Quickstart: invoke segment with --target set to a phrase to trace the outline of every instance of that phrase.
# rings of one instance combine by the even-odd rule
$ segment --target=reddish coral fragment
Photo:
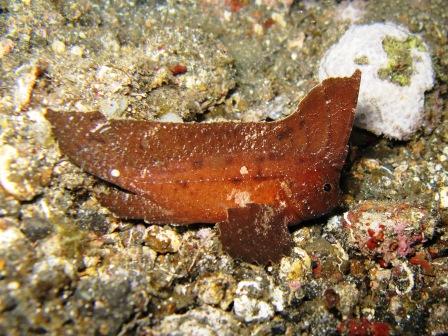
[[[377,247],[379,243],[378,242],[375,238],[370,238],[367,242],[366,244],[368,249],[373,250]]]
[[[350,232],[349,237],[350,243],[359,248],[360,252],[367,256],[374,258],[382,258],[385,265],[397,257],[405,257],[411,255],[415,250],[415,246],[432,237],[436,226],[439,220],[437,215],[434,214],[422,207],[406,203],[385,202],[375,201],[365,201],[357,205],[344,215],[345,220],[343,227]]]
[[[378,262],[381,267],[383,268],[387,268],[389,265],[384,259],[380,258],[379,258]]]
[[[375,336],[389,336],[390,334],[390,326],[388,323],[380,322],[373,322],[371,325],[371,333]]]
[[[414,265],[418,265],[426,272],[430,272],[432,269],[432,267],[428,260],[427,260],[425,255],[423,252],[419,252],[414,256],[409,259],[409,262]]]
[[[344,334],[351,336],[390,336],[390,328],[389,324],[382,322],[370,321],[364,317],[359,319],[350,319],[339,325],[338,328],[339,333]]]
[[[174,75],[174,76],[183,74],[187,72],[187,67],[185,65],[181,64],[176,64],[169,67],[170,72]]]
[[[290,240],[286,238],[286,226],[324,214],[338,204],[341,194],[339,187],[340,174],[347,152],[347,143],[352,127],[361,74],[358,70],[351,78],[330,78],[314,88],[300,104],[296,112],[284,120],[267,123],[169,123],[128,120],[109,120],[99,112],[85,113],[74,112],[66,113],[48,111],[47,115],[63,153],[86,171],[116,186],[111,193],[97,196],[101,203],[121,218],[143,219],[152,223],[177,223],[182,224],[223,222],[220,225],[224,249],[234,256],[253,262],[276,261],[289,251]],[[260,213],[265,215],[270,208],[275,214],[259,220]],[[272,242],[277,248],[270,248],[266,238],[283,240]],[[253,234],[258,230],[262,235],[251,237],[248,227],[253,229]],[[251,238],[257,239],[261,244],[249,244]],[[252,247],[246,250],[238,248],[246,243]],[[238,215],[248,218],[243,223]],[[237,225],[242,232],[234,229]]]
[[[271,18],[266,19],[263,23],[263,28],[268,29],[272,27],[275,23],[275,21]]]
[[[314,256],[312,256],[312,273],[314,278],[320,278],[322,275],[322,266],[321,262],[318,257]]]
[[[237,12],[239,11],[246,6],[247,6],[247,1],[241,0],[225,0],[225,3],[229,8],[232,12]]]

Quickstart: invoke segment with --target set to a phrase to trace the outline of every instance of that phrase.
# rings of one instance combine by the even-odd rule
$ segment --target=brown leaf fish
[[[358,69],[351,77],[327,79],[315,87],[300,103],[296,112],[281,121],[267,122],[168,123],[152,121],[122,120],[109,120],[99,112],[84,113],[46,111],[62,151],[77,165],[86,171],[114,185],[110,193],[98,195],[99,202],[121,218],[139,219],[158,224],[170,223],[185,224],[218,222],[221,241],[225,250],[232,256],[251,262],[263,264],[277,261],[290,252],[292,242],[287,226],[322,215],[336,206],[340,199],[339,179],[347,153],[357,100],[361,74]]]

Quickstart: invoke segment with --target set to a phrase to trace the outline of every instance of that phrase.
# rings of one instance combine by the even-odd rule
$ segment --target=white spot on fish
[[[233,199],[235,203],[236,204],[240,207],[244,207],[249,203],[251,203],[251,196],[249,192],[245,191],[241,191],[233,189],[232,191],[227,198],[229,200]]]
[[[242,166],[240,169],[240,173],[241,175],[245,175],[249,173],[247,168],[246,166]]]
[[[119,177],[120,175],[120,171],[116,169],[112,169],[110,172],[110,175],[113,177]]]

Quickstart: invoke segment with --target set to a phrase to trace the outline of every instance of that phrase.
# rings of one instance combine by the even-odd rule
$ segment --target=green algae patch
[[[404,40],[401,40],[387,35],[382,41],[383,48],[388,57],[388,61],[387,66],[378,70],[378,75],[381,79],[390,81],[401,86],[409,86],[414,69],[413,64],[413,59],[411,53],[412,48],[421,51],[425,51],[425,48],[421,40],[415,36],[411,36]]]
[[[354,60],[353,60],[355,64],[362,65],[367,65],[369,64],[369,60],[367,56],[364,55],[356,57]]]

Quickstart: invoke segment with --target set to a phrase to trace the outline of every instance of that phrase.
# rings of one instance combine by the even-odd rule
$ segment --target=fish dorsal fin
[[[99,112],[84,113],[47,111],[47,117],[51,123],[61,149],[73,162],[90,173],[134,193],[141,193],[147,188],[145,184],[186,183],[206,183],[232,180],[236,178],[247,179],[256,179],[277,178],[291,173],[291,169],[297,169],[297,164],[310,167],[321,161],[336,167],[342,167],[346,154],[347,143],[354,117],[360,77],[360,72],[356,71],[352,77],[327,79],[313,89],[300,103],[296,112],[287,118],[274,122],[252,122],[248,123],[234,122],[204,123],[165,123],[154,121],[120,120],[109,120]]]

